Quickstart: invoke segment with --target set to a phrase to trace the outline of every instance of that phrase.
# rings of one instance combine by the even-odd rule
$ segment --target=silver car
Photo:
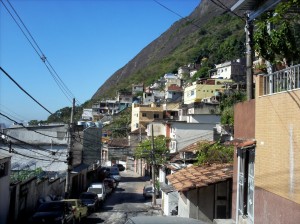
[[[145,185],[143,189],[143,195],[145,199],[148,198],[152,197],[152,196],[154,192],[153,186],[151,185]],[[157,198],[159,196],[159,192],[157,188],[156,190],[156,194]]]

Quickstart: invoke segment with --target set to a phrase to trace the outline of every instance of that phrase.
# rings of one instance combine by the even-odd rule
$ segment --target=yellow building
[[[146,128],[148,124],[155,120],[158,120],[163,119],[163,107],[159,105],[154,104],[146,105],[135,104],[136,103],[132,104],[132,110],[131,127],[131,131],[138,130],[136,129],[142,128]]]
[[[227,85],[227,84],[232,83],[232,80],[224,79],[207,79],[203,80],[200,80],[195,82],[190,86],[186,87],[184,90],[184,104],[189,104],[197,102],[200,102],[202,99],[214,96],[218,92],[222,92],[226,89]]]

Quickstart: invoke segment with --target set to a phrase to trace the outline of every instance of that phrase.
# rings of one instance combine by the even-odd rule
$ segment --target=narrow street
[[[115,191],[110,195],[109,195],[104,203],[101,207],[97,212],[91,214],[83,223],[94,223],[117,224],[121,224],[125,223],[126,219],[129,217],[145,215],[150,216],[156,216],[161,215],[161,210],[152,208],[151,198],[149,199],[145,199],[142,194],[144,185],[150,181],[144,178],[139,177],[138,175],[131,171],[120,172],[122,179]]]

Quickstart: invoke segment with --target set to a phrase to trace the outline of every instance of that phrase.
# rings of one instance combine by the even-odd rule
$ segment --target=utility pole
[[[73,119],[75,107],[75,98],[73,98],[73,102],[72,105],[70,123],[68,129],[68,142],[67,161],[67,166],[68,164],[66,176],[65,195],[65,198],[69,198],[71,189],[70,180],[71,172],[72,168],[73,154],[72,148],[73,144],[73,134],[74,130]]]
[[[151,133],[152,137],[151,146],[152,146],[151,148],[152,164],[152,183],[153,187],[152,204],[154,206],[156,206],[156,194],[155,177],[155,155],[154,140],[153,127],[153,123],[151,126]]]
[[[246,34],[246,74],[247,82],[246,80],[247,86],[247,100],[249,100],[253,99],[253,74],[252,70],[253,60],[253,25],[252,21],[249,21],[249,15],[247,15],[245,30]]]

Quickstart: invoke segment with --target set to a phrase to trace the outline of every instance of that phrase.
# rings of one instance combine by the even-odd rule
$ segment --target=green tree
[[[141,142],[137,148],[135,149],[134,154],[136,158],[142,158],[146,160],[149,164],[156,164],[156,165],[165,163],[167,159],[169,152],[167,145],[168,139],[164,136],[156,136],[158,137],[154,137],[154,150],[152,150],[152,141],[151,139],[147,139]]]
[[[222,125],[226,125],[233,126],[234,124],[234,105],[239,102],[242,102],[246,100],[246,93],[243,91],[227,91],[227,92],[221,95],[220,103],[221,119],[221,123]]]
[[[279,3],[276,7],[274,13],[267,12],[263,14],[260,18],[255,21],[256,29],[254,33],[254,48],[259,55],[263,58],[274,64],[277,60],[286,60],[288,65],[292,62],[298,62],[300,55],[300,51],[298,47],[300,42],[297,35],[299,35],[296,31],[298,30],[300,17],[298,13],[293,12],[291,9],[295,8],[300,7],[300,0],[290,0]],[[268,29],[269,24],[273,25],[274,29]]]
[[[110,125],[104,127],[104,130],[110,130],[111,132],[112,137],[115,138],[127,137],[130,130],[131,116],[131,108],[127,108],[127,109],[123,111],[119,114],[114,116],[113,121]]]
[[[202,143],[198,143],[197,154],[198,152],[197,159],[197,165],[199,165],[207,163],[211,164],[212,163],[228,163],[233,161],[233,158],[234,148],[231,144],[230,146],[224,145],[219,142],[212,143],[210,142],[200,142]]]

